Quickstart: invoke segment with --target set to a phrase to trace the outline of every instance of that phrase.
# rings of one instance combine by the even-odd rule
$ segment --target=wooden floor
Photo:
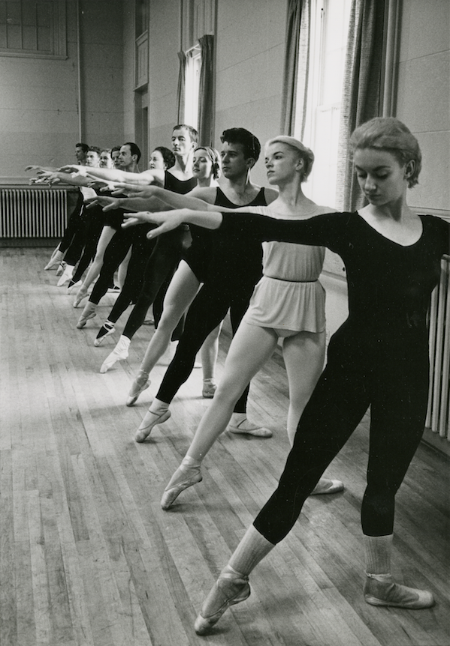
[[[417,612],[369,607],[362,599],[363,555],[359,516],[367,458],[367,420],[360,426],[328,472],[345,480],[346,492],[335,496],[310,498],[294,530],[253,573],[251,599],[229,611],[209,637],[197,637],[192,624],[204,597],[246,529],[275,486],[288,451],[286,432],[287,389],[282,360],[277,354],[252,384],[250,410],[252,417],[272,427],[273,440],[246,439],[226,433],[204,462],[204,482],[184,493],[172,512],[163,512],[158,505],[164,486],[179,463],[208,402],[201,398],[201,370],[196,370],[174,401],[172,418],[153,432],[150,442],[138,445],[132,436],[160,381],[165,366],[158,365],[152,386],[132,409],[124,406],[125,395],[153,328],[144,327],[136,334],[129,359],[103,376],[97,370],[115,342],[111,336],[100,349],[92,346],[98,325],[111,307],[113,296],[105,297],[99,316],[81,332],[74,327],[81,310],[74,310],[64,288],[57,288],[55,273],[42,271],[50,252],[46,249],[0,249],[1,352],[0,391],[1,432],[0,437],[0,645],[23,646],[192,646],[198,644],[320,646],[450,646],[449,535],[449,460],[423,445],[419,450],[398,497],[393,573],[404,582],[432,589],[438,602],[435,608]],[[219,376],[229,338],[222,334]]]

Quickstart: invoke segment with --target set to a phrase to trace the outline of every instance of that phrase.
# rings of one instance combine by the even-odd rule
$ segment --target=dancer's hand
[[[80,166],[75,164],[69,164],[63,166],[58,169],[61,172],[70,173],[75,173],[80,176],[86,177],[87,175],[87,167]]]
[[[108,211],[118,209],[120,208],[121,199],[115,198],[108,196],[95,196],[97,197],[87,198],[84,202],[87,206],[87,208],[91,208],[95,205],[99,205],[103,207],[103,211]]]
[[[115,185],[115,191],[112,195],[120,194],[124,194],[130,197],[136,197],[149,198],[154,196],[157,194],[159,187],[155,186],[148,186],[144,188],[142,186],[129,184],[128,183],[116,182]]]
[[[151,239],[176,228],[182,224],[185,220],[187,210],[183,209],[178,210],[164,211],[155,213],[147,211],[146,212],[126,213],[124,215],[125,220],[122,225],[123,228],[127,228],[138,224],[147,223],[157,224],[159,226],[147,233],[147,238]]]
[[[42,183],[47,183],[51,185],[56,183],[60,183],[61,180],[57,174],[58,173],[48,171],[40,170],[37,174]]]

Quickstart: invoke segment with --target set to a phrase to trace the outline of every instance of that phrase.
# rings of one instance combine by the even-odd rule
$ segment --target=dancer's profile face
[[[281,142],[274,142],[266,147],[265,152],[265,164],[267,177],[270,184],[277,184],[282,181],[291,180],[303,167],[303,161],[295,148]]]
[[[406,167],[400,163],[392,153],[386,150],[369,148],[356,149],[353,157],[359,185],[369,202],[374,205],[380,206],[395,202],[403,198],[407,186]]]
[[[225,141],[222,145],[221,153],[222,167],[222,173],[227,179],[244,176],[253,165],[253,160],[250,158],[245,158],[242,144],[238,143],[229,143]]]
[[[167,167],[164,160],[162,153],[158,150],[154,150],[150,156],[148,168],[151,170],[165,170]]]
[[[124,169],[130,166],[134,162],[134,157],[131,152],[130,146],[127,144],[120,147],[118,162],[117,163],[119,168]]]
[[[204,149],[197,149],[194,153],[192,171],[194,176],[198,179],[205,179],[211,177],[212,173],[212,162]]]

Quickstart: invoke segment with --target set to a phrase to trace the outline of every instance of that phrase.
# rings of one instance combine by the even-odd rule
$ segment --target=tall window
[[[340,109],[344,71],[346,46],[351,5],[351,0],[312,0],[311,13],[310,65],[308,83],[306,119],[303,140],[315,153],[315,161],[313,171],[309,180],[304,186],[306,194],[319,203],[333,207],[335,202]]]
[[[65,0],[0,0],[0,55],[62,58],[66,56],[66,13]]]
[[[185,95],[185,123],[197,129],[198,131],[199,103],[199,90],[201,66],[201,55],[200,46],[197,45],[187,52],[186,59]]]

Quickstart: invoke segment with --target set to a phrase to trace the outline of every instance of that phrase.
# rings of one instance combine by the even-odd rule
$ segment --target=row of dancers
[[[289,382],[288,435],[292,446],[277,488],[246,533],[204,603],[194,625],[197,634],[207,634],[231,605],[244,601],[250,594],[249,576],[254,568],[292,529],[308,496],[321,486],[324,472],[353,432],[370,405],[371,413],[367,483],[362,502],[361,515],[366,561],[364,597],[368,604],[412,609],[427,608],[435,604],[432,593],[395,583],[390,566],[394,525],[395,497],[422,436],[427,406],[429,372],[427,314],[432,290],[438,282],[441,256],[450,252],[450,225],[438,217],[415,214],[406,203],[406,190],[417,184],[422,162],[419,143],[404,124],[393,118],[376,118],[357,128],[350,139],[357,178],[368,205],[354,212],[337,213],[308,199],[301,189],[314,163],[314,153],[293,137],[280,136],[270,140],[264,148],[268,183],[279,188],[265,203],[249,204],[262,192],[248,193],[245,207],[236,209],[216,200],[200,195],[178,195],[155,185],[137,187],[126,177],[113,177],[126,197],[96,196],[90,203],[125,210],[124,232],[148,226],[146,238],[157,243],[190,227],[193,242],[174,276],[188,285],[190,272],[198,279],[175,356],[135,438],[144,442],[154,426],[168,420],[171,400],[191,370],[203,336],[234,303],[234,297],[249,272],[262,257],[264,273],[254,289],[246,282],[251,299],[234,334],[220,383],[183,460],[164,491],[161,506],[168,510],[184,490],[201,482],[201,461],[226,427],[244,387],[269,358],[280,339]],[[349,317],[331,338],[323,370],[325,350],[324,290],[319,281],[325,246],[341,256],[347,269]],[[141,366],[126,403],[133,404],[149,382],[151,361]],[[95,170],[94,176],[107,180],[106,170]],[[324,481],[325,492],[333,489],[335,482]],[[225,178],[234,162],[223,164]],[[178,315],[182,305],[171,305]],[[168,288],[176,295],[176,282]],[[234,144],[234,153],[243,152]]]

